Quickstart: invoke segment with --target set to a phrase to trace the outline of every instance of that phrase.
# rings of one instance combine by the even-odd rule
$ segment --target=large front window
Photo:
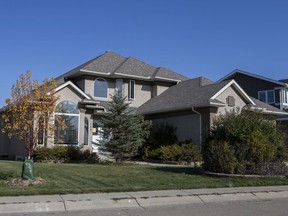
[[[76,104],[74,102],[68,101],[62,101],[56,106],[55,115],[55,138],[54,142],[57,144],[78,144],[79,120],[79,111]]]
[[[108,85],[107,81],[101,78],[99,78],[95,80],[94,85],[94,97],[107,98],[108,96]]]

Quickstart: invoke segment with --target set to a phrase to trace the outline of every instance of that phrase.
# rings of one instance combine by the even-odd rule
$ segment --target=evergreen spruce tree
[[[104,140],[108,141],[101,145],[116,158],[116,162],[121,162],[125,159],[130,158],[134,156],[138,153],[141,146],[143,142],[143,134],[148,134],[143,132],[143,124],[145,128],[144,130],[148,131],[147,122],[143,121],[139,121],[139,117],[138,117],[133,114],[133,110],[129,107],[130,103],[126,101],[126,97],[122,96],[121,92],[117,91],[111,96],[111,100],[108,107],[107,112],[102,119],[103,123],[103,130]]]

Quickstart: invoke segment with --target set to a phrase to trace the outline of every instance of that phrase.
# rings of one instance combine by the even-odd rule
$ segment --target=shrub
[[[35,162],[42,162],[53,161],[55,158],[55,156],[52,148],[43,147],[39,147],[41,148],[38,148],[34,151],[32,156]]]
[[[69,161],[68,152],[68,148],[65,146],[57,145],[52,148],[51,148],[53,156],[54,154],[54,159],[52,159],[56,162],[65,162]]]
[[[190,163],[193,162],[202,161],[200,149],[198,145],[196,145],[189,143],[191,144],[183,144],[181,145],[175,144],[168,146],[162,146],[158,148],[155,149],[151,148],[146,148],[144,152],[145,152],[145,157],[151,159],[158,159],[166,161],[186,162]]]
[[[39,162],[71,162],[84,161],[90,157],[91,153],[89,150],[81,151],[78,147],[70,146],[65,146],[57,145],[52,148],[42,147],[36,149],[33,154],[34,161]]]
[[[150,134],[149,145],[155,148],[157,148],[161,146],[167,146],[172,145],[177,142],[176,128],[171,125],[170,125],[167,123],[163,123],[154,125],[153,126]]]
[[[203,157],[204,159],[204,168],[209,170],[212,171],[222,173],[234,173],[236,169],[237,165],[237,160],[234,154],[233,150],[228,143],[229,142],[224,142],[216,140],[211,140],[209,144],[205,149]]]
[[[244,110],[240,113],[239,111],[234,111],[221,116],[214,121],[214,124],[210,131],[205,143],[203,152],[204,168],[210,171],[228,173],[256,173],[256,169],[258,169],[261,164],[267,164],[277,162],[282,162],[285,158],[285,147],[283,143],[283,139],[282,132],[277,127],[275,120],[258,112],[248,110]]]

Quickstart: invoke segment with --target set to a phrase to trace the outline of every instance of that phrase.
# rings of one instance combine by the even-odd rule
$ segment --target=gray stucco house
[[[67,127],[56,126],[55,137],[39,141],[39,146],[43,146],[52,147],[58,144],[61,136],[61,143],[65,145],[74,145],[86,149],[97,152],[98,150],[97,144],[100,137],[101,125],[101,118],[107,107],[110,96],[116,90],[120,90],[127,98],[138,114],[144,115],[147,119],[151,119],[154,123],[167,122],[177,128],[177,134],[179,141],[190,139],[193,143],[202,144],[206,132],[213,123],[213,119],[219,115],[236,107],[242,109],[248,107],[255,109],[260,109],[264,112],[268,113],[272,113],[276,115],[283,114],[281,110],[250,97],[246,93],[237,83],[235,80],[229,80],[217,83],[202,77],[191,79],[163,67],[155,67],[138,60],[132,57],[124,57],[113,52],[109,51],[87,62],[56,78],[57,83],[56,96],[60,97],[54,115],[63,115]],[[21,157],[25,156],[24,146],[16,140],[9,140],[6,135],[0,133],[0,157]]]

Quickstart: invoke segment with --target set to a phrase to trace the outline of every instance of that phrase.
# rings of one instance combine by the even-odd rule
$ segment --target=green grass
[[[228,178],[210,177],[202,174],[198,168],[174,167],[157,167],[129,164],[112,164],[108,165],[90,164],[47,164],[35,163],[35,172],[36,176],[48,180],[46,184],[35,186],[22,187],[11,186],[7,185],[4,180],[20,177],[21,173],[22,162],[10,161],[0,161],[0,196],[19,195],[57,194],[78,193],[113,192],[134,191],[155,190],[178,189],[208,188],[227,187],[252,186],[277,185],[288,185],[288,178]]]

